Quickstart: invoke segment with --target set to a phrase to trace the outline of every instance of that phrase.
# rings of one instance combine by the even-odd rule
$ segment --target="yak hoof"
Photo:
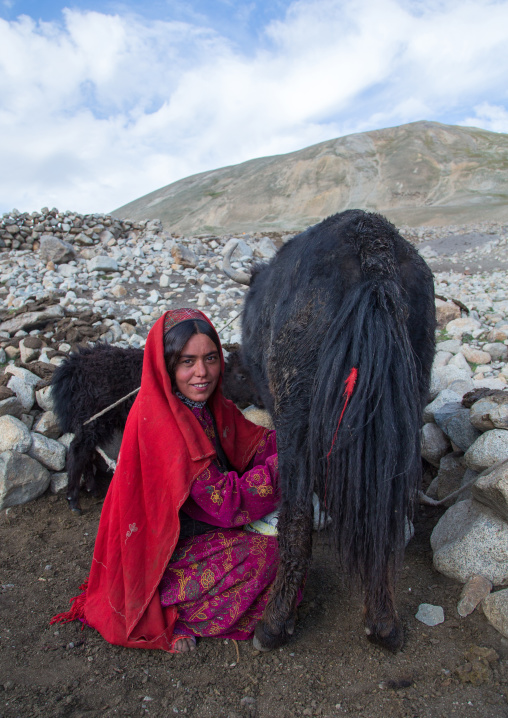
[[[295,629],[295,619],[293,617],[288,619],[279,633],[275,634],[270,631],[266,623],[262,619],[257,623],[253,640],[253,645],[255,649],[263,652],[267,652],[286,644]]]
[[[377,630],[370,630],[366,627],[368,641],[378,646],[393,653],[397,652],[402,648],[404,641],[404,633],[399,619],[396,619],[390,631],[388,632],[380,630],[380,626]]]

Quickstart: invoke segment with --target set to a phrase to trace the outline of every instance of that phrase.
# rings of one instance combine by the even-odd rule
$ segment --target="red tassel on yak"
[[[326,497],[329,466],[329,460],[336,441],[339,428],[345,411],[349,401],[353,393],[357,379],[358,373],[357,367],[353,367],[345,381],[345,387],[343,395],[345,402],[337,424],[330,449],[326,457],[327,461],[327,468],[325,485],[324,504],[326,509]]]

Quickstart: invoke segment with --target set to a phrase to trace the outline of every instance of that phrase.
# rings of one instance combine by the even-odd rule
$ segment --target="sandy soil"
[[[428,536],[440,514],[438,509],[421,507],[398,587],[398,607],[406,628],[406,645],[398,655],[387,654],[369,644],[363,635],[360,601],[355,592],[348,589],[337,569],[325,535],[315,536],[314,557],[295,635],[287,647],[270,654],[257,654],[249,641],[236,644],[218,639],[201,640],[195,654],[175,655],[110,646],[92,629],[81,631],[78,623],[50,627],[50,616],[65,609],[88,571],[101,508],[100,502],[83,496],[83,517],[72,516],[63,497],[46,496],[30,504],[3,511],[0,517],[1,571],[0,606],[0,717],[54,716],[84,718],[99,716],[167,716],[179,714],[197,718],[283,718],[293,716],[342,716],[434,718],[457,715],[463,718],[508,716],[508,641],[493,629],[479,611],[461,620],[455,610],[461,587],[433,570]],[[421,602],[443,605],[446,622],[430,629],[413,618]],[[493,648],[492,661],[472,661],[471,647]]]

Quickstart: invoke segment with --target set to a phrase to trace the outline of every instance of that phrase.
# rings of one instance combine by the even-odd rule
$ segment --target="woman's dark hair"
[[[198,319],[189,319],[174,325],[163,337],[165,362],[172,383],[174,386],[175,378],[175,370],[183,348],[192,336],[198,334],[203,334],[209,337],[214,343],[220,355],[221,351],[220,346],[220,341],[215,330],[209,323],[204,320]]]

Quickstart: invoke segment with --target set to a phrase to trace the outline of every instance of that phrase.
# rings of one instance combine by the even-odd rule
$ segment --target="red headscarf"
[[[110,643],[133,647],[168,649],[178,611],[173,607],[161,607],[158,586],[175,548],[179,535],[178,511],[187,498],[193,481],[216,456],[215,449],[193,414],[173,392],[164,359],[163,334],[170,327],[187,319],[204,319],[211,324],[205,315],[196,310],[171,310],[158,320],[148,335],[144,357],[141,388],[127,420],[117,467],[103,507],[88,584],[85,593],[78,598],[66,619],[83,618]],[[264,433],[264,429],[247,421],[233,403],[223,397],[219,383],[208,403],[214,415],[222,446],[232,465],[241,473],[245,470]],[[225,364],[220,350],[221,369]]]

